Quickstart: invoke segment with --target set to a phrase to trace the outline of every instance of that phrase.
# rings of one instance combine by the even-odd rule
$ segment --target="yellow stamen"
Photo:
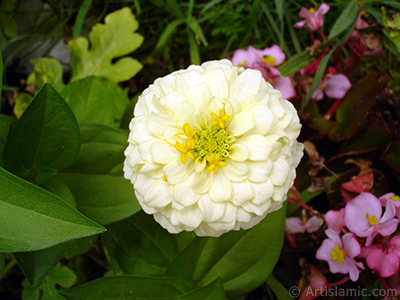
[[[190,150],[194,148],[194,139],[193,142],[193,147],[191,147],[192,145],[190,139],[186,144],[186,145],[181,144],[183,143],[177,142],[175,143],[174,147],[181,153],[180,160],[182,164],[186,164],[186,157],[190,159],[195,159],[194,155],[193,154]]]
[[[271,85],[274,85],[274,80],[271,78],[269,78],[268,81]]]
[[[321,89],[325,89],[327,85],[325,84],[327,83],[322,83],[321,85]]]
[[[222,109],[219,110],[219,115],[214,114],[216,113],[211,112],[210,114],[213,119],[215,119],[211,122],[211,126],[214,126],[219,125],[222,129],[224,128],[226,123],[230,118],[230,116]]]
[[[242,66],[246,66],[247,65],[247,61],[245,59],[242,63],[238,63],[237,65],[238,67]]]
[[[262,61],[266,63],[268,65],[272,66],[276,63],[276,59],[274,57],[270,56],[264,56],[262,59]]]
[[[390,196],[389,199],[395,201],[400,201],[400,197],[397,195],[392,195],[394,196]]]
[[[378,219],[373,215],[374,216],[368,216],[368,220],[370,224],[374,226],[378,223]]]
[[[338,264],[342,264],[344,261],[344,254],[342,250],[336,245],[332,249],[331,256],[332,260],[337,262]]]
[[[224,167],[228,165],[228,163],[220,160],[219,154],[216,154],[215,157],[210,156],[206,156],[206,159],[209,163],[209,165],[207,169],[207,172],[215,171],[215,175],[218,175],[218,172],[220,167]]]
[[[310,7],[308,11],[313,14],[317,11],[314,9],[316,8],[312,7],[311,8]]]

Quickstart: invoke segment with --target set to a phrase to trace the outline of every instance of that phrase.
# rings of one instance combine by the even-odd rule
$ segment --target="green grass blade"
[[[92,3],[92,0],[84,0],[79,10],[78,15],[76,19],[75,24],[73,31],[73,39],[75,39],[79,37],[80,35],[84,20],[85,20],[86,15],[91,3]]]

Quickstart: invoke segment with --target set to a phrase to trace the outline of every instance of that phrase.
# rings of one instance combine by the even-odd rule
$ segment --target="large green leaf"
[[[65,182],[74,196],[76,201],[78,210],[91,219],[101,224],[106,224],[118,221],[130,216],[140,210],[140,206],[134,194],[132,184],[121,176],[89,174],[81,174],[63,173],[55,176]]]
[[[79,124],[81,135],[81,146],[79,154],[74,163],[61,172],[68,173],[91,174],[110,174],[123,175],[122,171],[123,163],[125,159],[124,152],[128,145],[128,132],[95,123],[84,121],[80,121]]]
[[[65,298],[59,295],[56,285],[60,285],[61,287],[68,288],[72,286],[75,282],[77,280],[77,276],[68,267],[57,265],[41,282],[36,285],[32,286],[25,279],[23,282],[24,289],[22,295],[22,300],[65,300]]]
[[[394,141],[389,144],[389,145],[382,157],[392,168],[398,172],[400,172],[400,141]]]
[[[348,4],[336,20],[329,34],[328,39],[331,39],[336,37],[347,29],[351,26],[352,26],[353,19],[358,18],[358,14],[359,12],[358,7],[356,3],[356,1],[352,0],[347,2],[349,3]]]
[[[83,285],[72,288],[72,289],[61,291],[60,292],[67,300],[86,300],[99,299],[127,300],[150,299],[175,300],[179,296],[191,291],[195,286],[195,282],[188,278],[172,277],[152,277],[132,276],[127,275],[123,276],[116,276],[106,277],[92,281]]]
[[[0,167],[4,167],[3,156],[4,148],[6,143],[7,137],[9,133],[11,125],[15,120],[16,119],[8,115],[0,114]]]
[[[194,238],[194,234],[185,232],[177,235],[171,235],[157,223],[155,222],[153,217],[141,211],[130,218],[117,223],[110,224],[107,228],[107,233],[102,236],[102,240],[112,267],[115,272],[122,272],[126,274],[155,275],[163,275],[168,265],[184,246],[185,246]]]
[[[118,127],[124,110],[128,103],[126,92],[124,92],[113,82],[105,78],[91,76],[71,83],[61,92],[61,95],[69,105],[75,116],[79,120],[85,120],[103,124],[105,125]]]
[[[73,239],[105,232],[104,228],[85,217],[58,197],[43,189],[19,178],[1,168],[0,169],[0,252],[32,251],[41,249]]]
[[[336,112],[336,121],[334,126],[329,133],[329,137],[331,140],[338,141],[351,137],[358,129],[376,102],[377,97],[383,90],[388,82],[388,78],[380,78],[379,74],[373,74],[362,79],[353,86],[342,100]]]
[[[73,72],[73,80],[77,80],[91,75],[102,76],[116,82],[128,80],[136,74],[142,67],[138,61],[129,57],[121,58],[115,63],[111,63],[114,59],[128,54],[135,50],[143,43],[143,36],[133,32],[138,29],[138,23],[129,8],[125,7],[110,14],[105,17],[105,24],[96,24],[91,30],[89,37],[92,49],[88,50],[89,42],[86,38],[80,37],[69,42],[68,46],[72,53],[71,65]]]
[[[224,300],[226,299],[225,294],[223,287],[223,283],[221,279],[217,277],[217,279],[208,285],[204,287],[200,288],[182,296],[178,297],[177,296],[177,300],[205,300],[203,299],[212,300]]]
[[[64,87],[64,84],[62,78],[63,74],[63,70],[61,65],[59,61],[53,58],[40,58],[36,60],[34,59],[30,61],[35,67],[34,72],[30,74],[26,82],[30,84],[35,84],[40,88],[46,83],[52,84],[56,89],[59,93]]]
[[[4,151],[4,163],[7,169],[22,177],[39,184],[56,172],[55,170],[66,167],[74,161],[79,151],[80,143],[79,132],[79,128],[75,118],[69,107],[51,85],[45,84],[32,101],[18,121],[8,138]]]
[[[186,249],[179,254],[169,266],[166,274],[170,276],[184,276],[195,279],[200,287],[209,284],[217,278],[221,277],[224,283],[224,288],[228,297],[235,297],[243,295],[254,289],[263,283],[271,273],[280,253],[283,241],[286,205],[279,210],[270,214],[256,226],[249,230],[241,230],[238,232],[230,232],[218,238],[197,238],[192,241]]]
[[[68,243],[63,243],[44,249],[35,251],[27,252],[18,252],[13,254],[18,264],[26,277],[32,285],[35,285],[49,273],[57,264],[62,257],[65,251],[68,246]]]

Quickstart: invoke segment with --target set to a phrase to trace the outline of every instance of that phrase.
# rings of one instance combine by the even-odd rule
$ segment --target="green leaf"
[[[157,223],[155,222],[153,217],[143,212],[139,212],[133,216],[120,222],[111,224],[107,228],[107,233],[102,236],[102,241],[112,267],[115,272],[122,272],[126,274],[157,275],[163,275],[168,265],[184,246],[186,246],[194,237],[194,235],[186,232],[176,235],[171,235]]]
[[[356,3],[356,1],[352,0],[351,1],[350,0],[345,8],[336,20],[332,28],[328,37],[328,39],[332,39],[336,37],[343,32],[352,25],[353,19],[358,18],[359,10],[358,12],[358,7]]]
[[[4,162],[7,169],[23,178],[26,178],[39,184],[54,172],[51,170],[64,168],[71,164],[75,159],[79,151],[80,144],[79,131],[78,125],[73,114],[68,106],[51,85],[45,84],[32,101],[18,121],[8,138],[4,151]]]
[[[71,289],[60,292],[67,300],[111,299],[116,300],[125,300],[150,299],[175,300],[179,296],[188,292],[195,287],[195,283],[190,278],[168,277],[153,277],[131,276],[126,275],[124,276],[114,276],[106,277],[92,281],[83,285],[75,287]]]
[[[339,153],[344,153],[361,151],[368,150],[376,148],[386,148],[390,141],[390,135],[386,128],[385,124],[381,121],[373,117],[361,130],[358,130],[356,134],[348,140],[346,140]]]
[[[10,38],[12,38],[16,36],[17,34],[17,25],[16,21],[13,16],[14,15],[8,14],[4,14],[1,16],[5,19],[2,20],[2,24],[4,27],[3,29],[6,36]]]
[[[394,141],[389,144],[389,145],[382,157],[390,166],[398,172],[400,172],[400,141]]]
[[[4,167],[3,155],[4,149],[11,125],[15,120],[16,119],[8,115],[0,114],[0,167]]]
[[[75,39],[79,37],[87,12],[92,2],[92,0],[84,0],[79,9],[79,11],[75,21],[75,24],[73,28],[73,38]]]
[[[91,76],[71,83],[61,92],[61,95],[69,105],[75,116],[79,120],[85,120],[100,123],[109,126],[118,127],[125,109],[128,103],[127,95],[127,91],[124,92],[117,84],[105,78]]]
[[[294,298],[292,297],[291,297],[288,291],[275,277],[271,274],[266,281],[268,285],[273,291],[279,300],[291,300]]]
[[[65,258],[70,259],[88,252],[98,240],[98,235],[93,235],[95,236],[91,236],[73,240],[68,243],[68,247],[65,252],[64,254]]]
[[[196,36],[203,44],[204,46],[208,46],[208,43],[200,26],[198,23],[198,21],[192,17],[191,17],[186,21],[188,26]]]
[[[65,300],[65,298],[59,295],[57,290],[56,285],[60,285],[61,287],[68,288],[72,286],[75,282],[77,278],[75,274],[68,267],[57,265],[41,282],[34,286],[31,286],[27,280],[24,280],[23,283],[24,289],[22,293],[22,300]]]
[[[223,283],[221,279],[217,277],[217,279],[208,285],[204,287],[200,288],[182,296],[177,298],[177,300],[205,300],[203,299],[212,300],[224,300],[226,299],[225,294],[223,287]]]
[[[27,107],[28,107],[31,102],[33,98],[30,94],[22,92],[23,93],[18,94],[18,95],[15,100],[15,105],[13,111],[16,117],[19,118],[20,118],[23,113]]]
[[[102,76],[107,78],[115,82],[119,82],[128,80],[136,74],[142,67],[138,61],[129,57],[121,58],[115,63],[111,63],[114,59],[128,54],[135,50],[143,43],[143,36],[133,32],[138,29],[138,23],[129,8],[126,7],[109,14],[105,18],[105,24],[96,24],[91,30],[89,37],[92,49],[88,50],[89,43],[86,38],[80,37],[69,42],[68,46],[72,53],[71,64],[73,72],[73,80],[77,80],[91,75]]]
[[[241,230],[237,232],[230,232],[218,238],[196,238],[175,258],[169,266],[166,274],[170,276],[183,276],[191,278],[198,282],[199,287],[205,286],[219,277],[223,279],[225,292],[229,298],[237,297],[246,294],[261,285],[268,277],[272,271],[280,253],[283,241],[286,204],[282,208],[275,212],[270,214],[256,226],[249,230]]]
[[[372,74],[362,79],[353,86],[342,100],[336,112],[336,120],[335,125],[329,133],[329,137],[331,140],[338,141],[351,137],[358,129],[376,102],[377,97],[383,90],[387,86],[388,78],[379,79],[379,74]]]
[[[56,196],[41,188],[17,177],[1,168],[0,169],[0,188],[2,192],[0,194],[0,252],[34,251],[52,246],[73,239],[105,232],[104,228],[85,217],[66,203]]]
[[[54,177],[52,177],[48,179],[40,186],[47,190],[59,197],[67,203],[74,208],[76,208],[76,203],[74,197],[66,184],[62,181],[61,181]]]
[[[195,39],[194,33],[188,30],[187,31],[189,46],[189,52],[192,64],[199,65],[201,62],[199,51],[199,47]]]
[[[3,75],[3,63],[2,54],[0,50],[0,96],[2,91]]]
[[[80,121],[79,124],[81,135],[81,147],[77,158],[73,164],[61,172],[68,173],[93,174],[109,174],[122,175],[122,169],[125,158],[124,152],[128,145],[128,132],[113,128],[103,125],[85,121]]]
[[[44,249],[35,251],[27,252],[18,252],[13,254],[18,264],[31,285],[35,285],[49,273],[57,264],[62,257],[63,257],[64,253],[68,246],[68,243],[63,243]]]
[[[51,83],[59,93],[65,86],[62,79],[63,74],[63,70],[61,65],[59,61],[53,58],[41,58],[36,60],[32,59],[31,62],[35,67],[34,72],[30,74],[27,80],[27,84],[35,84],[39,89],[46,83]]]
[[[122,176],[87,174],[82,174],[62,173],[55,176],[65,182],[74,196],[76,201],[78,210],[91,219],[101,224],[106,224],[118,221],[128,217],[139,211],[141,208],[135,196],[132,184]]]
[[[165,44],[173,32],[180,24],[184,23],[184,20],[175,20],[171,22],[170,22],[162,33],[156,45],[156,49],[158,49]]]

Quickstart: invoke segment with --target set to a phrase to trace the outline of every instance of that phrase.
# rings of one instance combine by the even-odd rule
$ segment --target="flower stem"
[[[319,27],[318,31],[324,41],[326,41],[327,40],[326,36],[325,36],[320,28]]]
[[[12,258],[12,259],[5,267],[3,271],[0,275],[0,281],[4,278],[7,273],[15,266],[16,262],[15,258]]]
[[[330,120],[333,115],[336,111],[341,101],[341,99],[336,99],[336,100],[333,104],[328,111],[325,116],[325,119]]]

